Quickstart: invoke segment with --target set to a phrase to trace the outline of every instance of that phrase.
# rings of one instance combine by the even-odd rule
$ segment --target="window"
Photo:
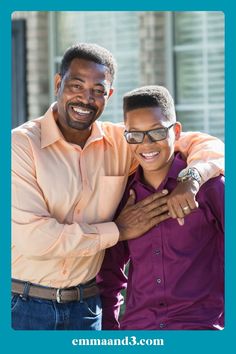
[[[182,124],[185,131],[190,130],[199,130],[207,132],[224,140],[224,14],[220,12],[177,12],[173,14],[174,44],[175,82],[175,98],[177,115]]]
[[[122,12],[93,12],[71,12],[50,12],[51,38],[50,42],[51,54],[51,102],[53,98],[53,76],[57,69],[63,53],[66,48],[76,42],[93,42],[104,46],[113,53],[118,63],[118,71],[116,80],[114,84],[115,92],[111,97],[101,119],[117,122],[123,120],[122,103],[122,97],[124,93],[136,87],[150,83],[155,84],[165,83],[175,98],[176,108],[178,119],[182,122],[184,130],[198,130],[212,134],[224,140],[224,14],[220,12],[136,12],[132,11]]]
[[[117,77],[114,84],[115,91],[109,100],[106,108],[100,119],[105,121],[107,120],[115,122],[123,122],[122,99],[123,94],[135,87],[139,86],[140,79],[139,78],[140,69],[139,58],[139,36],[137,35],[139,30],[139,20],[138,13],[134,12],[97,12],[54,12],[51,16],[51,23],[54,27],[51,31],[55,36],[51,42],[54,42],[54,52],[51,59],[54,64],[53,74],[56,72],[63,53],[67,47],[77,42],[90,42],[98,44],[110,50],[116,59],[118,64],[118,70]]]
[[[13,20],[12,23],[12,129],[24,123],[27,119],[27,107],[26,72],[26,56],[25,33],[25,20]]]

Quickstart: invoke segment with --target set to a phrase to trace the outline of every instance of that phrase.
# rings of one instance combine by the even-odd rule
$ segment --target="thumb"
[[[131,189],[129,192],[129,194],[130,194],[126,204],[125,206],[130,206],[135,204],[135,194],[134,190]]]

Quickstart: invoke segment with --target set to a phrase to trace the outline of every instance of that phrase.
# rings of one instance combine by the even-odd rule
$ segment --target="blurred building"
[[[12,100],[13,126],[17,126],[26,120],[40,116],[45,112],[51,102],[55,101],[53,78],[65,48],[76,42],[93,42],[104,46],[113,53],[118,63],[118,73],[115,83],[115,93],[111,98],[106,110],[100,119],[117,122],[123,120],[122,109],[122,97],[125,92],[141,85],[152,84],[161,84],[166,86],[170,91],[175,99],[178,120],[182,122],[184,130],[198,130],[208,132],[224,140],[224,14],[219,12],[131,12],[15,12],[12,17],[13,32],[12,53]]]

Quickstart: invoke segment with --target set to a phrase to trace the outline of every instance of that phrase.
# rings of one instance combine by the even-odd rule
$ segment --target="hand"
[[[166,194],[169,192],[165,190],[161,192],[153,194],[150,196],[135,204],[135,194],[132,189],[130,196],[125,206],[118,217],[115,221],[120,233],[119,241],[122,241],[136,238],[142,235],[156,225],[171,217],[168,213],[167,198]]]
[[[180,225],[184,225],[184,217],[189,214],[195,209],[198,208],[198,203],[195,198],[198,191],[200,187],[198,181],[190,179],[186,181],[178,183],[176,187],[171,193],[168,197],[167,204],[172,218],[177,218]]]

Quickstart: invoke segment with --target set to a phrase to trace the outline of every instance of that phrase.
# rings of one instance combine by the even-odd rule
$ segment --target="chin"
[[[69,120],[68,123],[67,121],[69,127],[76,130],[86,130],[93,124],[93,120],[91,123],[91,121],[87,122],[82,122]]]
[[[74,124],[70,126],[72,128],[79,131],[87,130],[91,125],[92,123],[90,124],[76,124],[76,125]]]
[[[157,171],[159,168],[159,166],[153,166],[150,164],[146,164],[142,163],[142,164],[140,163],[141,166],[143,170],[148,171]]]

